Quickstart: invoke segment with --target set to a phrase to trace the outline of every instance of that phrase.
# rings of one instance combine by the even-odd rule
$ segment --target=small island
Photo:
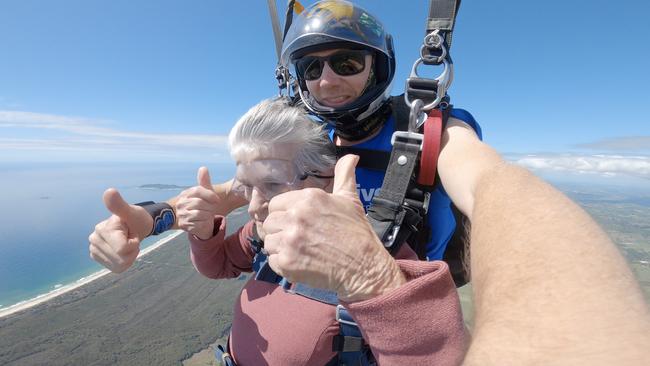
[[[186,189],[190,187],[191,186],[182,186],[170,184],[143,184],[145,185],[141,185],[137,188],[141,189],[152,190],[171,190]]]

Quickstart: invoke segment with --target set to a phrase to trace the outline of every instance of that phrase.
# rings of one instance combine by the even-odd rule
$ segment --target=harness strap
[[[339,323],[340,327],[340,334],[334,337],[333,346],[332,350],[338,353],[338,365],[354,365],[365,366],[374,365],[375,361],[369,347],[365,342],[358,326],[345,307],[340,304],[336,306],[336,319]]]
[[[253,267],[256,272],[255,280],[263,281],[276,284],[283,287],[285,291],[336,307],[336,319],[339,324],[340,333],[333,337],[332,350],[338,353],[327,365],[369,366],[374,365],[374,357],[369,347],[364,340],[360,330],[354,320],[345,308],[340,304],[336,292],[311,287],[301,283],[292,284],[272,270],[268,262],[268,257],[261,250],[257,250],[253,263]],[[263,247],[263,242],[252,237],[248,241],[254,249]],[[214,351],[222,350],[220,354],[216,358],[222,360],[223,354],[230,355],[221,347]],[[233,363],[228,365],[237,366]]]
[[[388,165],[390,158],[390,152],[386,151],[373,150],[354,147],[355,146],[337,146],[336,149],[337,159],[348,154],[354,154],[360,157],[357,167],[362,168],[381,171],[385,171]]]
[[[299,2],[296,7],[296,1],[294,0],[288,0],[287,4],[287,8],[285,16],[285,25],[284,30],[282,36],[282,43],[284,40],[288,31],[290,28],[293,21],[293,15],[294,11],[297,11],[298,13],[302,12],[303,8],[301,4]]]
[[[229,339],[228,339],[225,347],[221,345],[218,345],[216,349],[214,350],[215,356],[216,359],[220,361],[223,366],[237,366],[237,365],[232,357],[230,353],[229,346]]]
[[[443,116],[440,109],[432,109],[429,113],[424,125],[424,135],[418,180],[418,184],[428,186],[433,186],[435,181],[437,169],[437,163],[440,151],[440,147],[443,121]]]
[[[446,44],[447,51],[451,47],[452,41],[452,35],[457,13],[461,2],[461,0],[430,0],[429,14],[426,27],[426,34],[428,34],[435,30],[439,30]]]
[[[391,254],[395,255],[403,241],[411,234],[417,231],[416,226],[421,219],[420,211],[424,209],[422,201],[418,206],[404,205],[406,194],[409,188],[420,150],[420,142],[415,135],[398,131],[393,136],[393,147],[389,164],[384,179],[380,193],[374,197],[368,211],[367,216],[375,232]]]

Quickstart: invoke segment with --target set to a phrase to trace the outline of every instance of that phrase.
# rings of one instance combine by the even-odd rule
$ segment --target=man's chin
[[[338,98],[324,98],[320,103],[326,106],[335,108],[342,107],[346,105],[350,104],[353,99],[354,98],[348,97],[344,97]]]

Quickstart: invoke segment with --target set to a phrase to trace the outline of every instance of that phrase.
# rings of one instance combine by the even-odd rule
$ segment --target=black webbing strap
[[[403,241],[417,230],[416,226],[422,218],[418,206],[413,207],[403,204],[410,185],[420,148],[421,140],[397,136],[394,142],[389,162],[380,193],[374,197],[368,211],[367,216],[375,232],[391,254],[395,255]]]
[[[426,35],[438,28],[445,41],[447,49],[451,48],[452,38],[452,34],[455,23],[456,17],[461,1],[462,0],[430,0],[429,16],[427,21],[426,30]]]
[[[283,42],[292,24],[294,10],[295,0],[288,0],[287,4],[287,8],[285,16],[285,24],[283,33],[282,38]]]
[[[406,103],[404,98],[404,94],[399,94],[401,95],[391,97],[391,104],[392,114],[394,118],[396,131],[408,131],[409,123],[410,107]]]
[[[360,158],[356,168],[363,168],[381,171],[386,171],[390,158],[390,152],[386,151],[372,150],[354,147],[355,146],[337,146],[336,149],[337,159],[345,155],[350,154],[358,155]]]

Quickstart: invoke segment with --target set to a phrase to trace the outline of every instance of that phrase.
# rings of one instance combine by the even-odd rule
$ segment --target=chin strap
[[[337,136],[352,142],[358,141],[368,137],[381,128],[388,119],[390,117],[391,111],[389,103],[385,103],[377,111],[365,119],[357,120],[352,115],[346,114],[340,117],[335,118],[329,121],[329,122],[334,124]]]

